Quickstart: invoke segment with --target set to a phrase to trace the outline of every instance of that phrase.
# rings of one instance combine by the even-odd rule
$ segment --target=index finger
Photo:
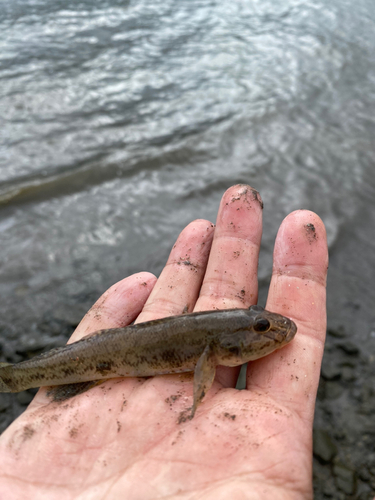
[[[273,272],[266,308],[273,312],[279,313],[292,319],[297,325],[298,330],[295,338],[290,344],[266,357],[249,364],[247,379],[247,387],[260,389],[270,394],[281,403],[296,411],[304,418],[312,419],[313,415],[323,353],[326,328],[326,281],[328,265],[328,253],[325,228],[323,222],[315,213],[305,210],[300,210],[290,214],[282,223],[275,242]]]

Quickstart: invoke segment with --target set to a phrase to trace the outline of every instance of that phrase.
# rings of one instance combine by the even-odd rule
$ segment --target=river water
[[[375,207],[375,3],[371,0],[152,0],[81,0],[0,0],[0,344],[3,359],[20,360],[26,351],[63,343],[68,332],[48,331],[48,324],[73,323],[110,284],[140,269],[159,273],[178,232],[195,217],[214,219],[221,195],[232,184],[245,181],[259,190],[264,201],[264,233],[260,263],[261,298],[263,302],[270,273],[273,242],[280,222],[293,209],[306,208],[316,211],[326,224],[331,255],[328,308],[330,329],[346,330],[361,351],[375,353]]]

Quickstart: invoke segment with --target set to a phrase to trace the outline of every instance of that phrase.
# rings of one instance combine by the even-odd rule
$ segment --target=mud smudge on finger
[[[305,225],[305,226],[307,237],[308,240],[310,244],[318,240],[316,230],[314,224],[310,223],[309,223]]]

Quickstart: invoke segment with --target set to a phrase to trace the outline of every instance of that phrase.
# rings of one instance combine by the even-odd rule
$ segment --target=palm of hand
[[[313,413],[325,328],[325,280],[327,260],[324,226],[315,214],[301,211],[290,215],[281,226],[275,247],[274,272],[267,304],[269,309],[289,316],[297,322],[299,330],[293,343],[265,358],[251,363],[247,376],[247,391],[234,390],[238,370],[219,367],[214,385],[199,408],[193,420],[179,423],[179,416],[192,403],[192,376],[174,375],[144,379],[114,379],[63,403],[51,403],[42,389],[28,409],[0,438],[0,452],[3,465],[0,474],[0,492],[10,499],[23,498],[28,494],[33,498],[101,499],[212,498],[288,499],[312,498],[311,475],[311,434]],[[74,340],[96,329],[128,324],[136,317],[142,321],[182,312],[185,306],[199,310],[246,306],[256,301],[257,287],[256,270],[261,230],[261,211],[254,192],[241,185],[227,191],[222,200],[216,230],[206,221],[195,221],[184,230],[173,249],[167,265],[156,284],[153,275],[142,272],[113,286],[86,315],[74,335]]]

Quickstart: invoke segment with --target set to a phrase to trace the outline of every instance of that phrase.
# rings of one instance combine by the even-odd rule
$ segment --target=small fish
[[[295,336],[297,328],[294,322],[284,316],[267,311],[259,306],[252,306],[247,309],[235,309],[199,312],[164,318],[121,328],[101,330],[85,337],[74,343],[48,351],[29,360],[14,364],[0,363],[0,392],[17,392],[41,386],[63,386],[61,395],[70,384],[82,383],[86,389],[95,385],[95,381],[119,377],[145,377],[173,373],[194,372],[194,400],[189,419],[194,416],[197,407],[213,383],[217,365],[233,367],[265,356],[289,343]],[[72,391],[69,396],[77,394]]]

